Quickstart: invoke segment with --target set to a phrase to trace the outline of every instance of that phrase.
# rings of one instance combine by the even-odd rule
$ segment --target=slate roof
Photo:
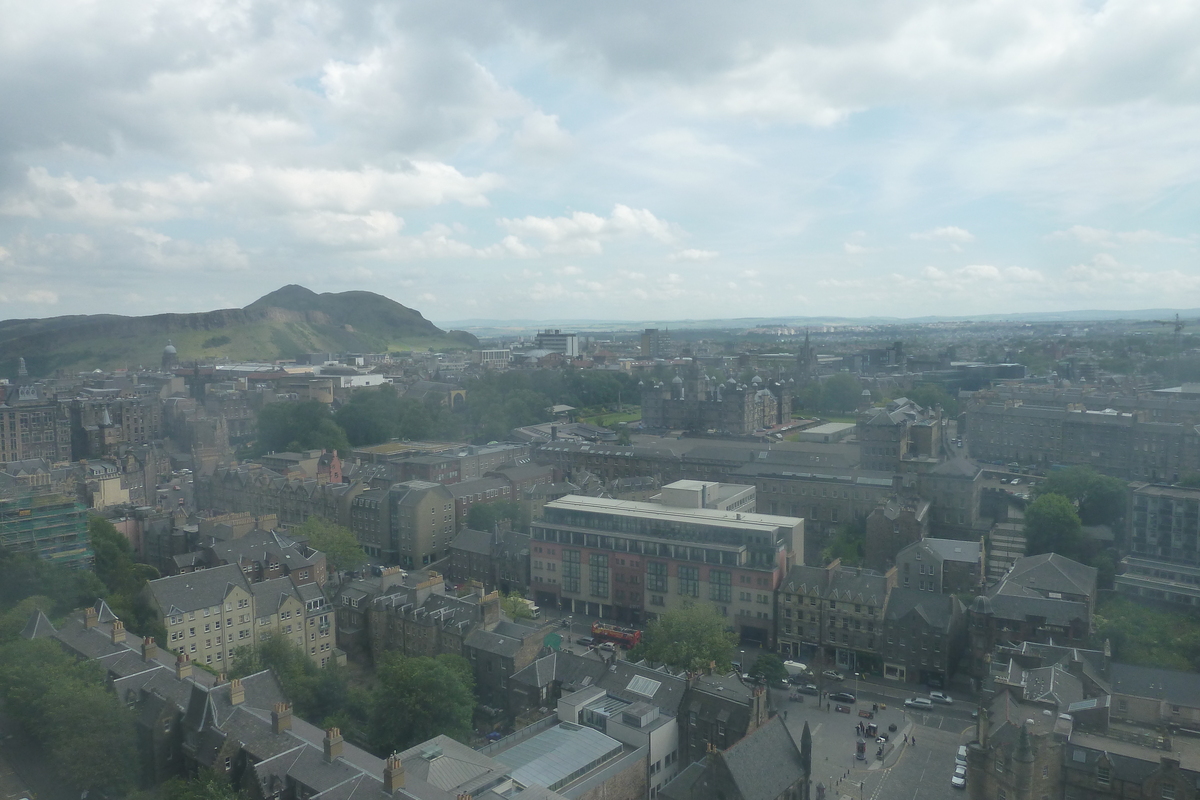
[[[56,629],[40,608],[34,611],[22,632],[21,636],[26,639],[34,639],[51,637],[56,633]]]
[[[459,550],[482,555],[492,555],[492,533],[465,528],[455,536],[450,545],[450,550]]]
[[[150,582],[148,586],[160,609],[166,614],[176,614],[220,605],[235,585],[250,592],[250,585],[238,564],[229,564],[181,575],[162,578]]]
[[[1031,589],[1043,594],[1052,591],[1091,597],[1095,595],[1098,570],[1055,553],[1047,553],[1018,559],[1001,583],[1001,587],[1009,587],[1010,592],[1014,586]]]
[[[816,596],[824,596],[827,572],[824,568],[799,565],[791,567],[780,586],[782,592]]]
[[[977,541],[965,541],[946,539],[926,538],[921,542],[932,552],[944,561],[960,562],[978,564],[980,560],[981,550],[981,543]]]
[[[321,555],[318,551],[312,550],[283,534],[267,530],[254,530],[239,538],[223,541],[213,541],[206,546],[213,554],[216,559],[228,563],[237,563],[243,560],[255,561],[266,565],[272,561],[276,561],[291,570],[313,565],[319,562]]]
[[[288,597],[299,599],[295,586],[289,577],[279,577],[251,584],[250,588],[254,597],[256,613],[260,616],[277,613]]]
[[[1082,603],[1070,601],[1012,594],[994,594],[990,599],[993,614],[998,618],[1013,620],[1023,620],[1029,617],[1042,617],[1051,625],[1067,626],[1076,620],[1088,621],[1088,607]]]
[[[829,599],[859,603],[882,607],[887,597],[887,578],[882,574],[870,570],[854,567],[840,567],[831,571],[829,588],[826,594]]]
[[[788,787],[806,777],[798,745],[780,716],[776,716],[765,725],[744,738],[722,753],[721,758],[738,788],[742,798],[768,800],[782,796]]]
[[[956,604],[961,610],[961,602],[952,596],[897,587],[892,589],[884,616],[885,620],[898,621],[902,620],[911,614],[919,618],[932,630],[948,633],[953,622]]]
[[[1159,699],[1174,705],[1194,707],[1200,706],[1200,674],[1152,667],[1144,667],[1125,664],[1111,663],[1110,670],[1113,692],[1130,696]]]
[[[464,646],[505,657],[514,659],[523,645],[522,640],[477,628],[464,639]]]

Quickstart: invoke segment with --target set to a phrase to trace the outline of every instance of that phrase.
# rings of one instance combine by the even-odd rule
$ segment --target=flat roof
[[[493,758],[509,767],[514,780],[523,786],[540,785],[556,791],[620,754],[624,748],[622,743],[594,729],[569,723],[562,723],[521,742],[506,750],[493,754]]]
[[[703,508],[683,508],[664,506],[654,503],[589,497],[578,495],[569,495],[546,504],[547,509],[582,510],[627,517],[652,518],[683,523],[717,525],[769,532],[781,527],[793,528],[802,523],[802,519],[797,517],[771,515],[748,512],[737,512]]]

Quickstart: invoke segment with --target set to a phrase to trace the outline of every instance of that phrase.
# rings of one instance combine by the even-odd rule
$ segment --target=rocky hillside
[[[433,347],[437,349],[468,348],[479,345],[474,336],[460,331],[443,332],[418,312],[381,295],[363,291],[318,294],[298,285],[287,285],[242,308],[187,314],[161,314],[150,316],[86,315],[0,321],[0,377],[16,377],[18,357],[24,357],[31,376],[49,375],[59,368],[72,371],[158,365],[168,339],[176,346],[180,363],[220,359],[269,361],[290,358],[306,352],[380,352]]]

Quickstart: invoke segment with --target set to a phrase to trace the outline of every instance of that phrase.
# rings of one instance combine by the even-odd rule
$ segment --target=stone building
[[[983,585],[984,548],[982,539],[977,542],[931,538],[925,538],[908,545],[899,552],[895,559],[900,587],[945,594],[978,593]]]
[[[897,564],[897,555],[906,548],[928,536],[929,530],[929,502],[914,496],[897,494],[889,498],[886,503],[876,507],[866,518],[864,548],[865,566],[876,571],[886,571]]]
[[[712,380],[693,362],[688,371],[688,378],[676,375],[667,386],[661,383],[643,388],[641,398],[643,428],[653,429],[714,430],[744,436],[791,420],[792,388],[775,380],[765,383],[756,375],[748,387],[730,378],[724,385]]]
[[[884,621],[884,640],[880,648],[883,665],[882,675],[887,679],[932,686],[946,686],[953,676],[966,644],[966,610],[958,599],[950,595],[932,594],[915,589],[893,588],[889,595]]]

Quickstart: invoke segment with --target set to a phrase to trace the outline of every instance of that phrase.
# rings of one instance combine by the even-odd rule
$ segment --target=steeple
[[[812,738],[808,722],[806,721],[804,725],[801,738],[800,751],[801,760],[804,771],[804,776],[801,800],[810,800],[811,780]]]

